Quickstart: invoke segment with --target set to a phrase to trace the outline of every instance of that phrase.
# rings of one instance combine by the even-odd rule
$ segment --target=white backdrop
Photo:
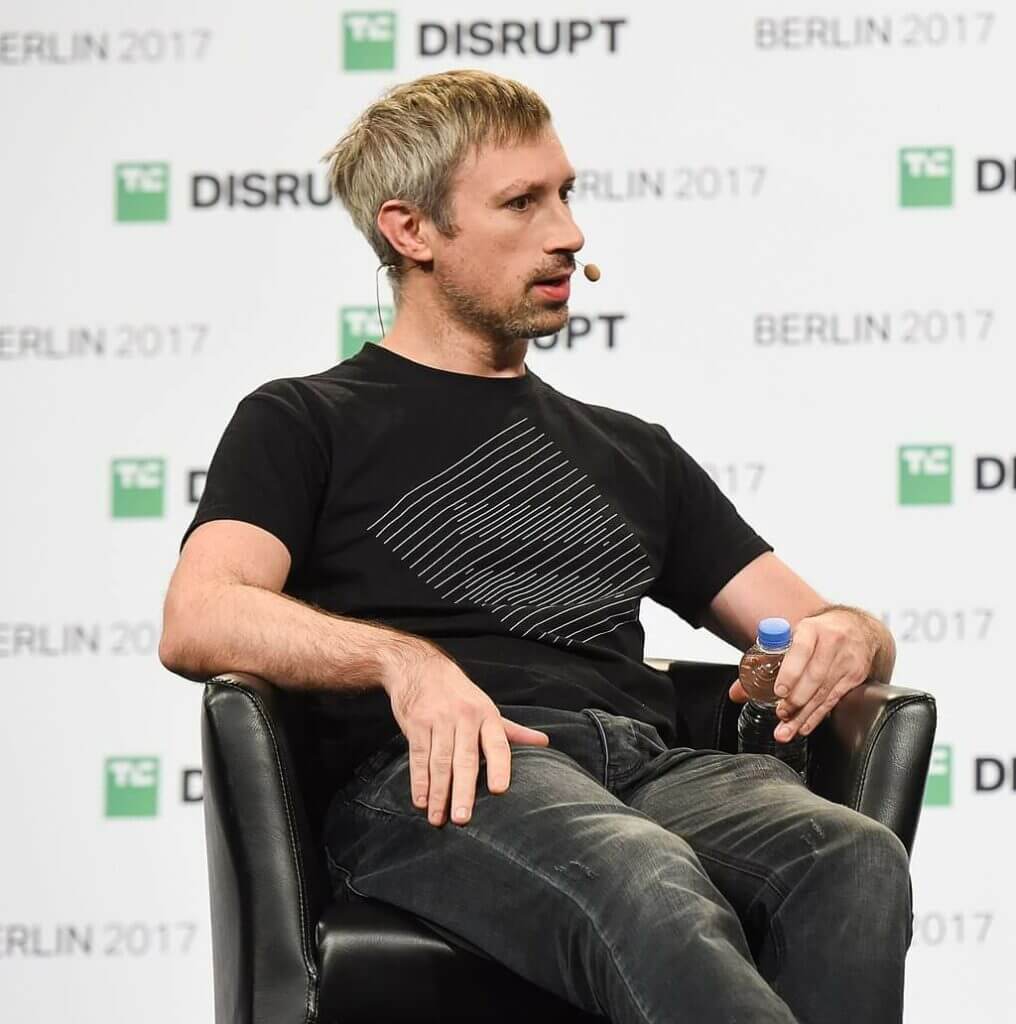
[[[1016,678],[1004,652],[1012,637],[1016,447],[1011,236],[1016,217],[1016,142],[1010,113],[1016,36],[1008,3],[818,0],[803,17],[793,5],[598,5],[390,4],[367,11],[311,2],[7,3],[0,24],[0,113],[5,132],[0,203],[0,401],[3,528],[0,532],[0,668],[4,827],[0,858],[0,1006],[9,1021],[135,1022],[212,1021],[208,897],[200,795],[199,688],[165,672],[156,656],[163,595],[211,453],[239,398],[267,379],[322,370],[373,339],[374,256],[337,204],[321,205],[325,170],[317,161],[362,108],[393,83],[450,67],[480,67],[521,79],[544,95],[579,178],[574,210],[603,280],[575,283],[572,336],[532,345],[529,365],[563,392],[661,422],[711,473],[779,554],[831,600],[860,604],[887,617],[899,640],[895,682],[935,693],[940,719],[935,761],[912,862],[917,918],[907,977],[907,1022],[1011,1020],[1015,897],[1009,882],[1016,786],[1016,742],[1002,712]],[[735,651],[647,601],[647,655],[735,660]],[[238,188],[230,206],[228,176],[296,174],[295,202]]]

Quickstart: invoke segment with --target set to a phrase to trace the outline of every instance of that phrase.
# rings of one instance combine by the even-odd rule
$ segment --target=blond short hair
[[[397,300],[403,270],[402,257],[378,228],[377,215],[385,200],[403,200],[431,219],[443,236],[455,237],[450,198],[451,183],[458,165],[472,148],[488,144],[505,146],[537,137],[550,122],[550,111],[536,92],[519,82],[479,70],[462,69],[433,74],[393,87],[359,116],[346,133],[321,159],[328,162],[330,185],[387,270]]]

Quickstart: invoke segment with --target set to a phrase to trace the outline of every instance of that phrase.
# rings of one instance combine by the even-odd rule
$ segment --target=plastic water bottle
[[[791,646],[792,634],[789,622],[781,618],[765,618],[758,625],[756,641],[744,654],[739,664],[739,680],[749,699],[743,707],[738,720],[738,752],[769,754],[787,763],[806,780],[808,763],[808,738],[797,733],[791,741],[780,742],[772,735],[781,720],[775,710],[779,699],[774,691],[777,675],[786,653]]]

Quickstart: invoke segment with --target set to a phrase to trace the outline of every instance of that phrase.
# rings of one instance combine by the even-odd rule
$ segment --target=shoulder
[[[355,395],[333,368],[322,372],[300,376],[279,377],[264,382],[245,394],[238,403],[236,419],[263,439],[277,439],[282,444],[281,434],[300,442],[302,451],[308,442],[325,458],[330,460],[333,447],[334,423],[342,420],[341,411],[350,405]]]
[[[327,370],[307,375],[275,378],[264,382],[242,397],[240,404],[263,411],[266,416],[276,414],[275,418],[284,417],[298,423],[323,436],[330,433],[330,424],[334,422],[336,414],[352,406],[358,396],[355,384],[343,370],[343,363]]]
[[[342,371],[343,363],[330,369],[307,375],[275,378],[264,382],[244,396],[243,401],[258,399],[286,408],[290,412],[304,415],[322,405],[335,403],[351,398],[353,394],[351,382]]]

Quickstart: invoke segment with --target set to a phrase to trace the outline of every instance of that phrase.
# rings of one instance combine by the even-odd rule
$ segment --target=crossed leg
[[[890,829],[863,815],[811,793],[793,770],[772,757],[698,752],[669,771],[664,767],[671,756],[660,742],[660,756],[621,790],[621,799],[688,843],[709,876],[739,916],[759,971],[802,1024],[836,1024],[863,1020],[868,1024],[897,1024],[902,1020],[904,964],[913,929],[912,890],[906,849]]]
[[[580,764],[556,748],[512,746],[512,784],[506,793],[490,795],[481,766],[472,818],[466,825],[433,826],[410,802],[408,754],[400,754],[368,780],[347,788],[333,801],[324,833],[335,885],[399,906],[458,934],[522,976],[590,1012],[602,1014],[617,1024],[703,1024],[738,1021],[760,1024],[793,1024],[795,1016],[758,971],[736,911],[716,886],[689,842],[610,793]],[[641,796],[658,813],[669,798],[665,790],[647,788]]]

